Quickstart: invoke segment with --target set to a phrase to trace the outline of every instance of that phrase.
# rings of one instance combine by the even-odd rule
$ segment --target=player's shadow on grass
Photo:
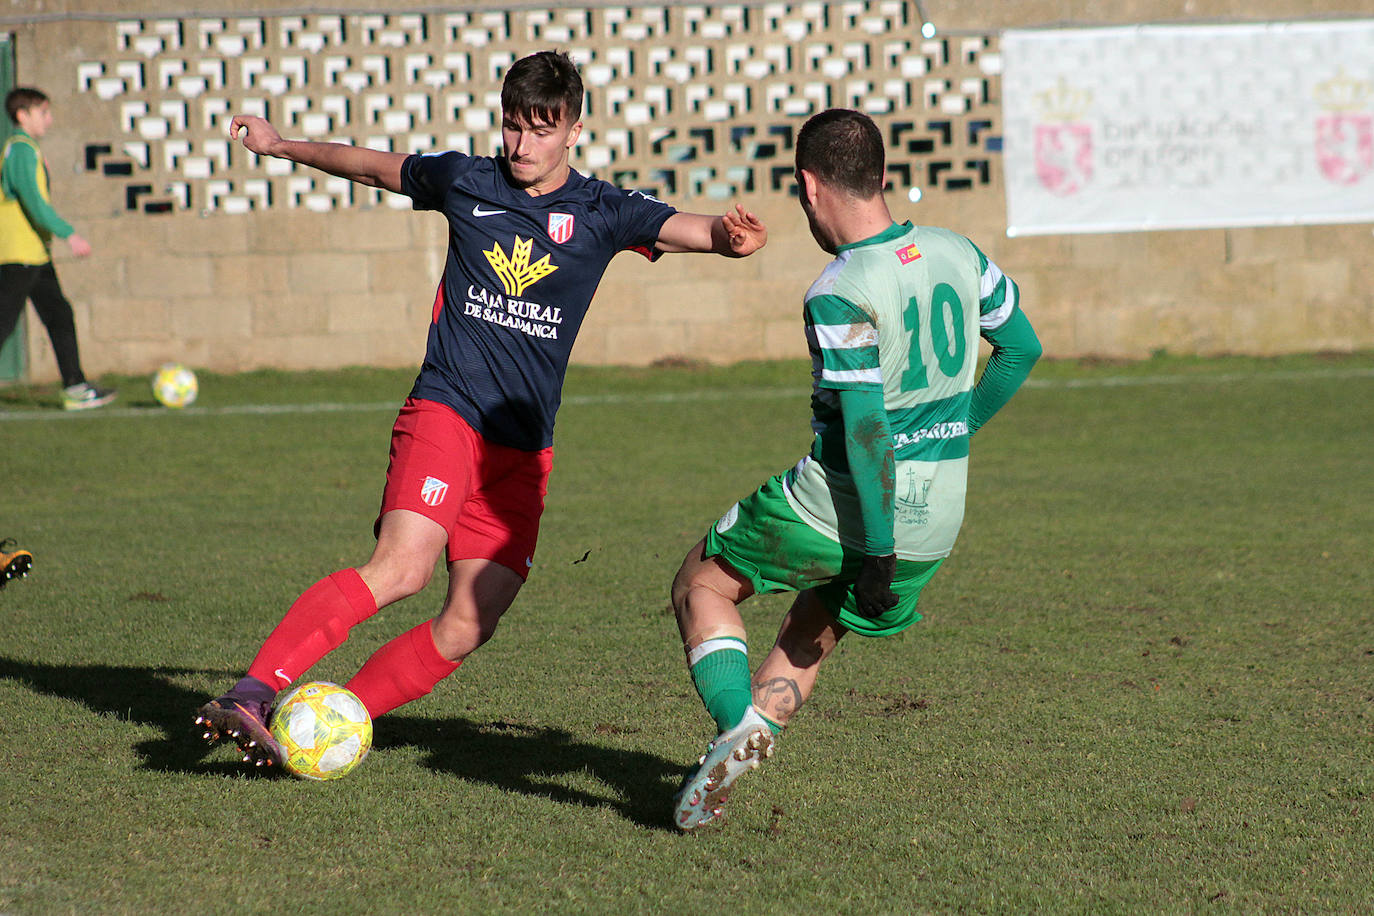
[[[245,772],[243,764],[200,741],[193,724],[194,711],[208,699],[204,693],[175,685],[172,679],[210,675],[217,681],[231,678],[229,672],[181,668],[156,668],[97,665],[51,665],[0,657],[0,679],[11,679],[36,692],[79,702],[100,716],[160,729],[164,736],[135,743],[134,750],[141,758],[143,768],[169,772],[240,774]],[[5,728],[12,733],[22,726],[13,720]],[[219,760],[204,760],[213,750]]]
[[[425,753],[424,766],[465,779],[573,805],[607,808],[645,827],[670,830],[671,797],[687,769],[683,765],[643,751],[617,749],[606,744],[579,740],[566,730],[508,722],[479,723],[460,718],[434,719],[389,715],[379,721],[373,738],[375,748],[417,747]],[[606,792],[569,787],[568,778],[581,779],[585,773],[607,788]]]
[[[483,724],[460,718],[436,719],[389,715],[379,721],[374,738],[377,749],[415,747],[424,752],[424,766],[469,780],[575,805],[607,808],[645,827],[671,829],[668,814],[671,796],[687,768],[655,755],[577,740],[568,731],[504,722]],[[193,774],[248,775],[248,771],[223,748],[213,749],[200,741],[193,725],[194,711],[208,699],[205,693],[174,684],[177,678],[229,680],[229,672],[181,668],[45,664],[0,657],[0,678],[15,681],[31,691],[80,703],[101,717],[156,728],[163,736],[138,742],[133,747],[146,769]],[[566,786],[565,777],[578,778],[585,772],[607,788],[605,793]],[[22,716],[4,726],[12,734],[23,729]]]

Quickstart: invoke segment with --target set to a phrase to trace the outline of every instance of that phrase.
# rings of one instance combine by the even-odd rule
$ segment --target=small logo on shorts
[[[739,515],[740,508],[737,502],[727,512],[724,516],[720,518],[716,524],[715,529],[719,534],[723,534],[733,527],[737,520]]]
[[[432,507],[437,507],[445,498],[448,488],[448,484],[433,477],[427,477],[422,485],[421,496],[424,503]]]

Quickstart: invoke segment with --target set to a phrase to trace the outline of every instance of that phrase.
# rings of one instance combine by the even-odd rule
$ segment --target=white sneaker
[[[680,830],[687,831],[714,821],[721,816],[723,805],[735,780],[744,773],[759,766],[762,760],[773,755],[776,741],[767,723],[751,705],[741,722],[733,728],[720,734],[709,744],[705,755],[700,758],[698,769],[687,776],[675,797],[673,822]]]
[[[107,405],[115,400],[117,396],[117,390],[101,388],[84,382],[63,389],[63,409],[68,410],[83,410],[96,408]]]

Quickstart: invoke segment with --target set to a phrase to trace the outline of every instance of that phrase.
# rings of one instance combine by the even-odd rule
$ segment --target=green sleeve
[[[996,329],[984,331],[983,335],[993,347],[992,352],[973,390],[969,418],[969,432],[974,433],[1008,402],[1028,376],[1033,366],[1042,353],[1042,347],[1029,321],[1019,307],[1015,307],[1009,318]]]
[[[64,239],[73,234],[74,228],[60,217],[41,192],[38,180],[39,171],[43,166],[35,148],[27,142],[15,142],[10,149],[3,166],[3,180],[5,193],[19,201],[32,224],[39,230]]]
[[[849,471],[856,487],[864,531],[864,548],[871,556],[885,556],[894,553],[894,490],[895,462],[890,428],[881,390],[843,389],[838,392],[844,425]]]

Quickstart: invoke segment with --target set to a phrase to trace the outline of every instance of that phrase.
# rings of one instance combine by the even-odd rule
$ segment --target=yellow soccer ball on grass
[[[194,402],[198,393],[198,381],[193,371],[182,364],[169,362],[163,365],[152,378],[152,391],[158,402],[169,408],[183,408]]]
[[[341,778],[359,765],[369,752],[372,742],[372,722],[366,707],[350,690],[333,683],[319,681],[302,684],[290,691],[275,707],[270,724],[272,735],[282,748],[285,768],[294,775],[311,780],[327,780]]]

